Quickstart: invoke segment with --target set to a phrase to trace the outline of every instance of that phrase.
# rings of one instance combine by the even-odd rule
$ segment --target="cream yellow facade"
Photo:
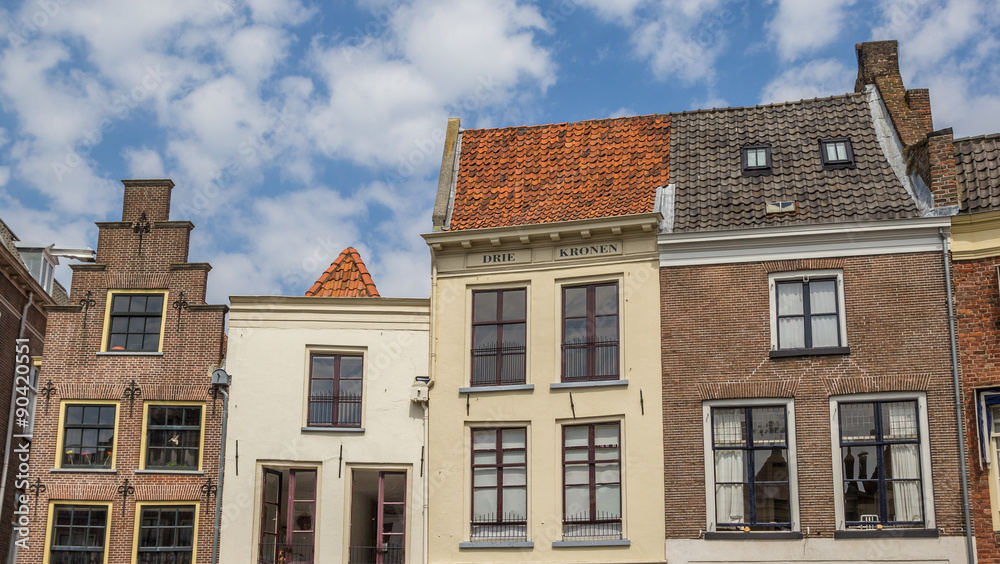
[[[508,228],[433,233],[424,236],[432,251],[432,325],[429,446],[429,563],[528,561],[533,562],[664,562],[664,474],[661,396],[659,273],[656,234],[661,217],[656,213],[606,219],[564,222]],[[564,432],[591,430],[591,448],[597,433],[619,430],[620,482],[620,534],[587,535],[595,528],[564,526]],[[596,284],[617,290],[616,310],[618,327],[617,379],[563,382],[564,289]],[[488,436],[496,428],[525,430],[526,500],[523,526],[473,529],[473,482],[473,436]],[[524,321],[526,334],[523,375],[514,384],[473,385],[473,293],[523,288],[525,292]]]
[[[425,409],[429,318],[428,299],[309,297],[233,297],[230,302],[228,371],[232,376],[220,554],[220,562],[377,562],[424,562]],[[312,358],[360,359],[360,404],[338,419],[336,415],[317,425],[323,410],[310,393]],[[377,523],[394,536],[382,538],[375,531]],[[279,492],[269,500],[266,487]],[[296,546],[285,548],[290,538]],[[342,370],[340,384],[347,380]]]

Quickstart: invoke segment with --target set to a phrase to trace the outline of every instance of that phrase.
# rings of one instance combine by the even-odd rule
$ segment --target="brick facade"
[[[1000,319],[996,267],[1000,262],[998,256],[975,260],[962,260],[953,262],[956,320],[962,376],[968,459],[970,501],[977,546],[978,562],[983,564],[1000,562],[1000,532],[994,532],[992,513],[1000,508],[992,506],[989,488],[989,470],[977,460],[979,452],[976,389],[1000,387],[1000,332],[996,331]]]
[[[186,262],[191,223],[168,219],[171,181],[126,181],[122,222],[98,223],[100,230],[96,264],[75,265],[70,304],[91,298],[89,309],[79,305],[49,307],[48,333],[49,337],[42,366],[42,382],[50,380],[56,389],[48,405],[39,399],[31,458],[31,479],[40,478],[46,489],[39,498],[28,550],[19,551],[18,562],[36,564],[43,561],[47,544],[46,525],[49,501],[71,501],[79,506],[91,502],[109,502],[109,564],[131,563],[137,502],[180,501],[200,502],[196,543],[197,562],[211,562],[215,498],[206,498],[201,489],[208,479],[217,482],[221,427],[222,403],[211,400],[210,371],[221,362],[226,306],[205,304],[205,293],[209,264]],[[193,402],[203,406],[204,422],[200,472],[140,471],[144,405],[162,402]],[[117,400],[118,425],[114,443],[115,470],[56,470],[60,404],[69,400]],[[102,345],[108,329],[105,325],[109,291],[144,289],[169,292],[163,305],[161,353],[103,352]],[[143,235],[141,254],[138,235],[132,228],[144,210],[153,227]],[[125,389],[134,380],[142,394],[131,403],[125,396]],[[135,492],[124,500],[118,489],[127,480]],[[188,307],[173,307],[182,295]]]
[[[829,259],[763,262],[721,265],[661,268],[663,393],[667,539],[697,539],[706,525],[703,401],[717,399],[794,398],[800,520],[802,532],[810,538],[832,538],[836,525],[830,418],[830,395],[903,391],[924,391],[929,415],[930,445],[936,524],[941,536],[963,535],[962,503],[943,267],[940,253],[918,253]],[[770,314],[768,273],[834,268],[843,272],[849,354],[770,358]]]
[[[0,436],[6,437],[15,370],[19,360],[23,361],[15,348],[19,336],[23,308],[28,302],[30,292],[32,304],[28,310],[24,338],[28,339],[28,354],[33,357],[42,355],[44,342],[46,318],[44,306],[53,302],[34,281],[15,255],[0,243]],[[6,556],[9,550],[15,497],[19,462],[17,453],[12,452],[10,459],[0,515],[0,555]],[[13,433],[18,434],[24,430],[15,423]],[[13,438],[12,449],[18,446],[19,440]]]

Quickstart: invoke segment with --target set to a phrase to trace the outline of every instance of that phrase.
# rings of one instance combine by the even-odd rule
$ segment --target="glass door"
[[[288,502],[286,518],[286,564],[311,564],[313,559],[315,511],[316,499],[316,470],[291,470],[288,491]]]
[[[405,563],[406,495],[406,472],[387,472],[372,470],[357,470],[352,472],[351,538],[349,550],[349,564],[401,564]]]
[[[270,564],[278,561],[279,516],[281,512],[281,500],[282,476],[280,472],[264,468],[263,474],[260,552],[260,562]]]

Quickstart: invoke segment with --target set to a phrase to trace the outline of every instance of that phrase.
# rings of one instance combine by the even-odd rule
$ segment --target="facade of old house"
[[[432,250],[432,333],[430,399],[429,562],[660,562],[663,554],[663,457],[657,446],[662,439],[659,369],[658,264],[655,235],[662,217],[658,210],[668,170],[659,150],[628,154],[635,146],[666,147],[670,119],[650,116],[544,126],[460,131],[458,120],[450,120],[432,232],[423,236]]]
[[[179,561],[211,562],[223,407],[212,387],[210,372],[223,361],[223,330],[227,306],[204,303],[209,264],[187,262],[191,222],[169,219],[171,180],[125,180],[122,222],[100,222],[96,263],[72,265],[74,275],[69,304],[47,306],[48,320],[42,370],[47,385],[37,402],[29,465],[30,515],[29,541],[17,552],[17,563],[92,562],[113,563]]]
[[[426,451],[424,447],[429,313],[427,299],[381,298],[357,250],[348,247],[303,297],[271,296],[231,296],[228,370],[234,378],[223,505],[221,562],[285,563],[348,562],[359,564],[424,563]]]

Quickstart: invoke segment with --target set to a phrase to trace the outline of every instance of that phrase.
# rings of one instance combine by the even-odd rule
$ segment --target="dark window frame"
[[[855,168],[856,164],[855,157],[850,139],[845,137],[839,138],[820,139],[820,153],[822,165],[825,170],[832,170],[850,168]],[[827,148],[830,145],[844,143],[846,159],[828,159]]]
[[[741,450],[744,454],[744,477],[749,496],[748,506],[750,511],[750,518],[748,522],[731,523],[722,521],[716,513],[716,527],[735,528],[742,530],[747,527],[752,531],[791,531],[792,502],[791,497],[791,477],[789,472],[784,481],[768,481],[763,484],[785,484],[789,495],[789,522],[760,522],[757,518],[756,488],[758,484],[754,471],[756,467],[755,455],[757,451],[764,451],[776,448],[783,448],[786,453],[786,465],[791,466],[794,462],[790,460],[791,452],[788,438],[789,434],[787,405],[781,404],[737,406],[716,405],[711,407],[711,435],[713,455],[717,450]],[[773,409],[780,408],[783,414],[784,426],[784,443],[777,446],[770,444],[763,446],[753,445],[753,411],[757,409]],[[725,410],[740,409],[744,410],[744,444],[739,446],[718,446],[716,439],[716,427],[715,423],[716,411],[721,409]],[[720,483],[713,470],[713,477],[716,488]],[[721,484],[735,484],[735,482],[721,482]],[[716,496],[713,494],[713,502],[717,503]]]
[[[337,428],[360,428],[362,422],[364,387],[364,355],[359,353],[325,353],[315,352],[310,355],[310,364],[307,415],[307,426],[312,427]],[[333,377],[319,377],[315,375],[315,360],[322,358],[332,358],[334,362]],[[358,377],[343,377],[341,367],[344,358],[358,359],[362,365]],[[332,393],[328,396],[314,393],[314,386],[318,381],[332,381]],[[360,391],[356,394],[340,393],[343,381],[355,381],[359,383]],[[325,413],[328,408],[330,417],[319,417],[314,414],[314,410],[321,410]]]
[[[562,297],[561,320],[562,325],[561,364],[561,382],[603,381],[620,379],[621,367],[620,349],[621,329],[620,293],[619,285],[617,281],[578,285],[562,286]],[[567,291],[586,289],[586,314],[582,316],[567,316]],[[613,314],[597,314],[596,291],[600,287],[613,287],[615,291],[615,310]],[[616,336],[613,341],[597,341],[597,318],[615,318]],[[567,321],[584,319],[586,338],[584,342],[567,343]],[[585,354],[583,375],[569,375],[567,371],[567,357],[574,351],[582,350]],[[613,366],[614,371],[610,374],[597,374],[599,359],[601,364]],[[613,355],[613,363],[600,359],[598,354]]]
[[[839,456],[842,486],[840,502],[844,510],[844,526],[848,529],[857,529],[893,527],[906,528],[925,528],[927,521],[927,501],[924,490],[924,481],[926,473],[924,469],[920,401],[914,399],[891,399],[860,401],[841,401],[837,403],[838,411],[838,441],[840,448]],[[843,448],[875,446],[876,459],[873,475],[877,472],[877,482],[879,505],[879,521],[848,521],[847,516],[847,482],[855,482],[872,481],[855,478],[848,480],[843,459]],[[922,521],[889,521],[886,482],[917,481],[921,505]],[[914,423],[916,439],[905,439],[885,440],[884,427],[882,419],[882,405],[893,403],[913,403]],[[873,408],[875,436],[873,440],[860,440],[844,442],[843,406],[872,404]],[[917,460],[919,477],[915,479],[886,479],[886,468],[885,455],[891,444],[914,444],[917,448]]]
[[[563,425],[562,430],[562,440],[561,447],[563,500],[562,505],[563,531],[564,539],[598,538],[605,539],[621,539],[623,530],[622,499],[622,436],[621,421],[601,422],[579,425]],[[589,506],[586,517],[568,516],[566,507],[567,487],[587,485],[589,489]],[[617,459],[597,458],[596,428],[600,426],[614,426],[617,430]],[[614,485],[618,484],[619,500],[619,515],[601,515],[597,510],[597,486]],[[571,428],[588,428],[588,445],[584,447],[566,447],[566,431]],[[568,466],[588,466],[588,484],[566,484],[566,471]],[[618,463],[618,480],[614,482],[609,481],[597,482],[596,465]],[[587,460],[567,460],[567,451],[587,451]]]
[[[181,405],[154,403],[150,403],[147,408],[146,419],[146,431],[145,452],[143,453],[144,469],[162,471],[197,471],[202,466],[202,428],[204,420],[204,405]],[[193,465],[184,465],[171,461],[161,465],[151,464],[152,454],[156,451],[163,451],[163,461],[173,457],[168,455],[173,452],[179,453],[180,460],[183,461],[185,453],[193,451],[195,455],[195,461]],[[166,423],[169,416],[169,411],[181,409],[181,425],[171,425]],[[153,444],[154,433],[165,432],[176,432],[177,434],[160,442],[165,444]],[[163,424],[156,424],[152,423],[153,409],[165,409]],[[197,419],[198,425],[185,424],[187,410],[198,410]],[[187,443],[186,439],[192,434],[197,438],[197,445],[193,446]]]
[[[768,144],[759,144],[755,145],[749,145],[741,148],[741,170],[743,176],[756,176],[772,174],[773,170],[773,164],[771,152],[771,146]],[[763,149],[765,157],[765,165],[749,165],[749,160],[748,155],[750,151],[758,151]]]
[[[60,455],[60,468],[84,469],[88,468],[109,469],[113,467],[113,455],[115,447],[115,435],[118,404],[109,404],[68,403],[64,405],[62,436],[63,440]],[[110,446],[105,447],[105,461],[100,463],[76,463],[68,462],[67,459],[70,455],[69,450],[74,449],[94,448],[95,460],[100,460],[101,442],[100,437],[101,431],[111,430]],[[88,430],[97,430],[97,438],[95,444],[84,445],[84,436]],[[98,423],[85,423],[87,409],[98,409]],[[80,423],[70,423],[70,412],[73,408],[82,410],[80,417]],[[69,441],[70,430],[77,430],[81,430],[79,443]],[[101,415],[106,409],[111,409],[111,423],[101,423]],[[79,456],[87,456],[88,454],[81,452]]]
[[[774,280],[774,289],[775,347],[772,356],[781,356],[788,353],[821,353],[825,351],[836,353],[848,352],[843,333],[844,313],[841,307],[841,298],[842,288],[841,277],[834,275],[823,275],[815,277],[805,276],[796,278],[780,279]],[[810,282],[833,282],[835,291],[834,299],[837,330],[837,345],[817,347],[812,345],[812,313],[810,307],[810,297],[809,286]],[[784,284],[801,284],[803,294],[803,314],[780,314],[778,287]],[[803,348],[781,348],[781,319],[787,318],[803,318]],[[829,316],[829,313],[817,314],[817,316]]]
[[[472,338],[470,384],[472,387],[526,384],[527,308],[527,287],[486,290],[477,290],[472,292]],[[504,294],[519,292],[524,293],[524,307],[523,314],[520,318],[504,319],[503,299]],[[496,314],[493,320],[476,321],[475,317],[477,297],[495,294],[497,303]],[[497,337],[493,347],[476,347],[476,328],[496,326]],[[504,344],[504,327],[523,324],[525,337],[524,344],[519,345]],[[492,364],[493,378],[485,378],[479,374]]]
[[[111,291],[107,332],[107,347],[106,352],[159,352],[161,348],[166,292],[135,293]],[[134,298],[145,298],[141,311],[133,311],[133,302]],[[150,309],[148,298],[159,298],[160,309]],[[150,330],[149,321],[157,319],[155,330]],[[134,322],[142,320],[143,328],[133,327]],[[120,304],[123,298],[127,298],[127,303],[123,310]],[[139,339],[138,347],[132,344],[136,335]]]
[[[476,449],[474,438],[472,444],[472,484],[473,498],[472,502],[471,537],[472,541],[513,540],[527,540],[527,515],[504,514],[503,495],[505,487],[524,490],[527,503],[527,427],[491,427],[489,428],[472,428],[472,434],[495,431],[495,441],[492,449]],[[493,490],[495,495],[497,511],[493,519],[476,519],[475,494],[477,490]],[[506,486],[503,481],[504,470],[510,468],[523,468],[525,472],[525,484]],[[503,435],[504,431],[520,431],[524,433],[524,444],[519,448],[503,448]],[[496,469],[496,483],[491,486],[476,486],[476,470]],[[494,460],[486,464],[476,464],[476,453],[495,453]],[[504,462],[505,454],[520,452],[524,455],[524,462]]]
[[[94,555],[99,555],[99,562],[103,562],[108,540],[108,529],[111,508],[107,505],[57,504],[53,506],[52,528],[48,552],[51,562],[59,562],[61,555],[69,556],[87,554],[86,560],[92,560]],[[86,544],[82,546],[74,544],[57,544],[62,529],[70,529],[67,537],[70,543],[75,539],[81,539],[79,533],[74,534],[74,529],[83,531],[82,538],[99,540],[99,544]],[[86,525],[76,523],[76,514],[81,511],[87,511]],[[70,525],[60,524],[60,512],[69,511]],[[95,513],[103,513],[103,524],[94,522]],[[92,537],[90,532],[95,529],[102,531],[97,535]]]
[[[147,505],[143,504],[139,513],[139,534],[136,548],[138,564],[159,564],[159,562],[174,561],[169,559],[161,561],[162,555],[188,556],[187,562],[194,556],[197,540],[194,533],[197,513],[197,507],[193,505]],[[190,546],[179,545],[181,533],[183,529],[189,531]],[[149,526],[145,525],[146,513],[156,511],[156,524]],[[181,511],[190,512],[190,525],[179,525]],[[161,523],[163,513],[173,513],[173,525],[165,525]],[[173,540],[168,546],[161,538],[164,530],[170,531]],[[150,531],[154,531],[155,541],[152,546],[145,546],[147,542],[146,535]],[[177,557],[176,562],[184,561]]]

